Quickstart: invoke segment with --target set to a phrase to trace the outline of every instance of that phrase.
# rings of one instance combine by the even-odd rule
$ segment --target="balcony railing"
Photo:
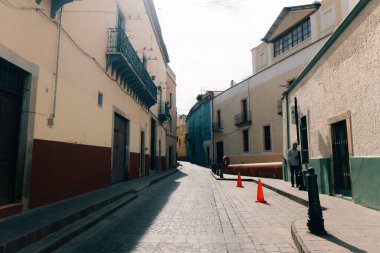
[[[143,103],[149,108],[157,102],[157,88],[148,72],[147,72],[140,59],[125,33],[124,30],[116,28],[108,28],[107,59],[107,70],[111,65],[112,69],[112,74],[116,73],[116,77],[124,87],[133,94],[140,98]]]
[[[215,121],[217,122],[213,122],[212,127],[213,125],[213,132],[222,132],[223,130],[223,122],[221,121]]]
[[[170,109],[169,102],[160,102],[158,105],[158,116],[159,120],[161,123],[171,118],[170,113]]]
[[[235,115],[235,126],[240,127],[253,124],[252,123],[251,116],[251,111],[247,111],[246,113],[242,113],[244,112]]]

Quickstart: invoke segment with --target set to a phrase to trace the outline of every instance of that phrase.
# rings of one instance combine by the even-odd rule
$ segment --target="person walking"
[[[292,148],[288,150],[287,154],[288,162],[290,166],[291,178],[291,184],[293,188],[294,186],[294,176],[296,179],[296,187],[299,187],[300,183],[298,174],[300,173],[300,153],[298,149],[298,144],[299,143],[295,142],[292,144]]]

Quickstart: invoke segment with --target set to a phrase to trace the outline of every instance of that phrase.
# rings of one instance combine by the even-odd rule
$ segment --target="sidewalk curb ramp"
[[[40,253],[51,252],[96,224],[111,214],[132,201],[138,197],[138,193],[165,178],[179,171],[180,167],[169,172],[154,178],[141,187],[137,187],[103,197],[90,202],[86,205],[81,205],[82,201],[93,196],[100,192],[110,191],[110,187],[98,190],[45,206],[23,213],[6,218],[0,221],[0,253],[11,253],[15,252],[28,253]],[[57,217],[53,217],[52,211],[57,210],[64,210],[68,211],[64,215]],[[14,228],[19,224],[26,224],[26,228],[18,227],[15,229],[7,229],[7,225],[10,228]],[[129,183],[134,181],[125,181]],[[5,225],[5,229],[1,227]],[[1,230],[5,230],[4,234]],[[70,203],[75,201],[77,203]]]

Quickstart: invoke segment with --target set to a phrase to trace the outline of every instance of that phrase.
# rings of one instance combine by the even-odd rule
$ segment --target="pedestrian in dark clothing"
[[[288,162],[290,167],[291,177],[291,184],[293,188],[294,186],[294,176],[296,179],[296,187],[299,187],[300,183],[298,174],[300,173],[300,159],[299,150],[297,149],[298,145],[299,144],[295,142],[294,144],[293,142],[292,148],[288,150],[287,154]]]

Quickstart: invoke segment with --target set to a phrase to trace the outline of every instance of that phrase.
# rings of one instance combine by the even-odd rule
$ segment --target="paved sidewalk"
[[[107,213],[95,218],[91,225],[93,225],[111,213],[137,197],[137,193],[164,178],[178,171],[178,168],[172,168],[158,173],[152,172],[150,176],[134,180],[122,182],[109,187],[94,191],[32,210],[0,220],[0,253],[5,253],[14,252],[42,239],[51,234],[79,220],[103,209],[108,208]],[[89,226],[87,223],[82,226]],[[109,206],[113,207],[110,210]],[[85,227],[83,230],[89,228]]]
[[[328,236],[317,236],[310,233],[307,227],[307,218],[303,218],[296,220],[292,223],[291,230],[294,242],[300,252],[372,252],[376,253],[380,252],[380,212],[361,206],[350,201],[322,194],[319,195],[321,204],[325,209],[323,215],[325,222],[325,228],[328,233]],[[306,191],[300,191],[296,188],[291,188],[290,183],[282,180],[275,179],[261,178],[263,186],[291,199],[296,201],[301,204],[307,205],[308,197]],[[257,182],[258,178],[245,176],[241,178],[249,184]],[[232,175],[224,174],[225,180],[236,180],[238,176]],[[214,175],[216,179],[221,179]],[[269,203],[272,200],[267,199]]]

